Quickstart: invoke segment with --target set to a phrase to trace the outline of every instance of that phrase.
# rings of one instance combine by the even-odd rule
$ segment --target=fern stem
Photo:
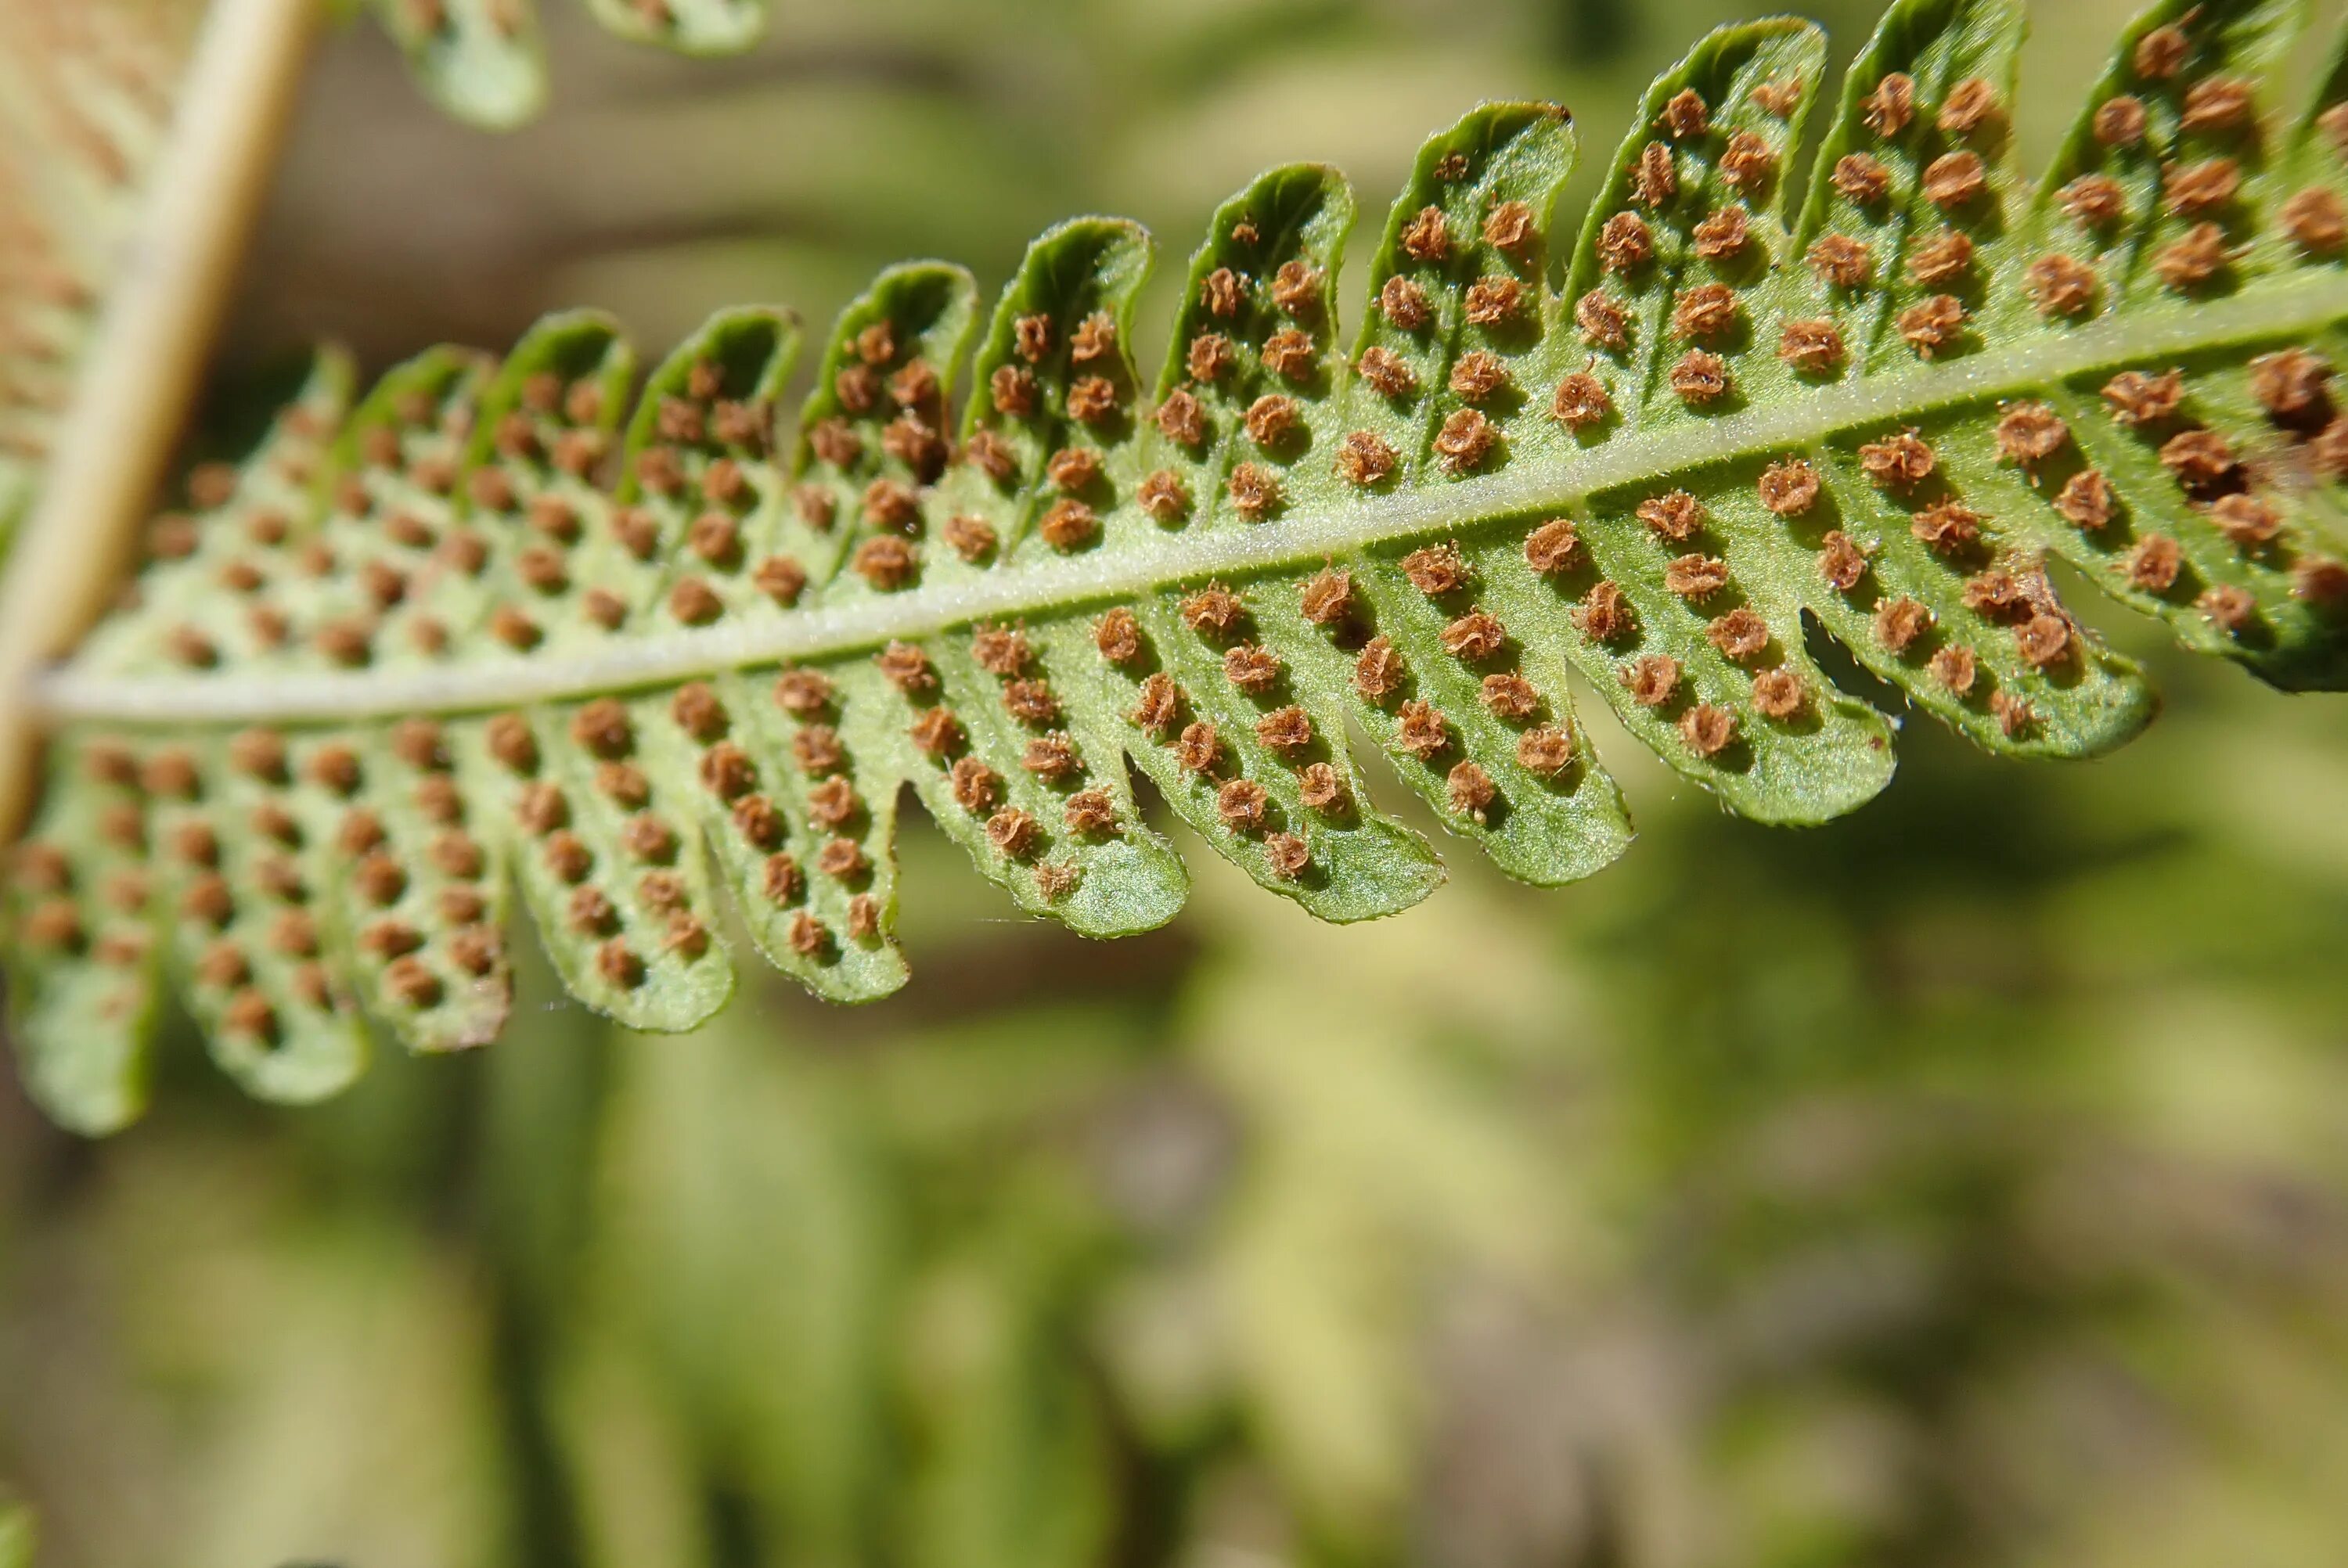
[[[1941,367],[1868,377],[1685,429],[1621,436],[1568,461],[1529,465],[1484,478],[1416,488],[1340,510],[1299,514],[1257,528],[1169,540],[1156,548],[1011,569],[955,587],[799,612],[757,624],[684,630],[625,641],[603,651],[380,671],[129,677],[55,671],[35,682],[34,702],[46,717],[154,724],[218,722],[311,722],[481,711],[666,684],[732,669],[843,652],[991,620],[1043,616],[1080,604],[1116,602],[1169,586],[1300,565],[1375,546],[1460,532],[1494,519],[1570,508],[1666,472],[1803,450],[1844,432],[1879,428],[1939,407],[2029,395],[2099,367],[2301,335],[2348,314],[2348,277],[2324,275],[2209,303],[2142,310]]]
[[[128,239],[116,288],[106,306],[37,507],[0,583],[0,838],[12,831],[30,800],[40,713],[29,696],[29,679],[45,662],[67,651],[108,605],[122,577],[136,533],[178,438],[294,104],[316,18],[316,0],[218,0],[202,28],[184,81],[167,147],[150,175],[144,213]]]

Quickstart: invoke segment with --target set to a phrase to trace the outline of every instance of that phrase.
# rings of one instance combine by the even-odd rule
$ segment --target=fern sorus
[[[42,691],[57,727],[45,801],[7,882],[13,1005],[32,1083],[60,1118],[100,1129],[133,1115],[161,976],[175,980],[228,1070],[263,1095],[314,1098],[358,1071],[370,1019],[414,1049],[486,1041],[508,1009],[507,904],[519,897],[574,994],[634,1028],[683,1030],[709,1016],[733,986],[722,907],[767,958],[826,998],[864,1000],[901,984],[891,834],[903,784],[1022,908],[1101,938],[1159,925],[1184,899],[1184,866],[1135,808],[1128,761],[1191,828],[1263,886],[1336,921],[1400,910],[1441,879],[1430,845],[1371,804],[1348,735],[1365,734],[1451,830],[1529,882],[1580,878],[1622,853],[1630,825],[1572,713],[1573,674],[1673,767],[1751,818],[1813,824],[1867,801],[1890,775],[1892,721],[1826,681],[1806,648],[1806,615],[1909,700],[1994,752],[2075,757],[2126,742],[2154,711],[2140,674],[2075,621],[2048,581],[2051,559],[2279,686],[2340,684],[2348,593],[2336,507],[2348,446],[2328,385],[2348,307],[2347,75],[2296,115],[2268,99],[2300,20],[2295,3],[2164,4],[2128,31],[2048,176],[2026,184],[2005,158],[2021,14],[2010,0],[1908,0],[1853,67],[1805,201],[1790,165],[1824,63],[1814,27],[1774,20],[1719,31],[1654,86],[1570,254],[1551,251],[1550,211],[1575,154],[1569,116],[1547,104],[1484,106],[1428,142],[1375,244],[1365,322],[1343,335],[1332,292],[1354,203],[1329,169],[1279,168],[1223,205],[1189,267],[1164,368],[1145,383],[1130,321],[1150,241],[1131,223],[1085,219],[1038,240],[990,315],[959,269],[918,263],[884,273],[833,329],[796,426],[775,417],[798,334],[778,312],[726,312],[666,359],[629,410],[632,359],[609,322],[585,313],[544,322],[504,361],[435,350],[351,401],[348,369],[324,356],[271,423],[196,466],[122,609]]]

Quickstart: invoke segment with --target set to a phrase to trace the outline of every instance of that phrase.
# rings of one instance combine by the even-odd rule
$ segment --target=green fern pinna
[[[691,1029],[727,999],[726,905],[764,956],[825,998],[863,1001],[901,986],[892,833],[904,784],[1020,907],[1099,938],[1157,927],[1184,901],[1184,865],[1136,809],[1129,762],[1191,828],[1263,886],[1334,921],[1401,910],[1442,880],[1435,851],[1370,802],[1348,736],[1365,733],[1451,829],[1528,882],[1570,882],[1622,852],[1630,820],[1572,714],[1571,673],[1673,767],[1750,818],[1812,824],[1854,809],[1890,780],[1894,722],[1828,682],[1806,648],[1806,616],[1915,705],[1993,751],[2080,757],[2124,743],[2152,717],[2154,693],[2055,597],[2049,559],[2278,686],[2333,690],[2348,673],[2348,544],[2337,508],[2348,447],[2328,386],[2348,308],[2348,73],[2302,108],[2269,101],[2303,20],[2295,0],[2163,3],[2126,33],[2052,169],[2031,183],[2006,156],[2022,13],[2013,0],[1907,0],[1855,63],[1804,200],[1790,165],[1825,60],[1818,30],[1787,19],[1723,29],[1654,85],[1570,252],[1550,234],[1577,140],[1561,108],[1486,105],[1427,143],[1375,243],[1363,321],[1344,331],[1332,293],[1354,199],[1329,169],[1278,168],[1223,205],[1190,265],[1164,367],[1145,378],[1130,321],[1151,242],[1130,222],[1080,219],[1040,239],[990,313],[959,268],[927,262],[889,271],[838,322],[795,425],[776,415],[798,342],[788,313],[729,311],[670,355],[630,410],[633,359],[608,320],[582,313],[542,323],[505,360],[434,350],[354,399],[347,365],[324,354],[268,425],[197,465],[121,609],[42,690],[57,730],[45,802],[7,880],[9,987],[28,1081],[61,1121],[104,1131],[139,1112],[148,1038],[168,975],[232,1074],[259,1095],[306,1102],[353,1079],[374,1022],[417,1050],[488,1041],[510,1008],[509,903],[518,895],[573,994],[634,1029]]]
[[[367,0],[368,6],[405,56],[420,87],[438,106],[453,116],[489,128],[509,129],[530,119],[542,108],[547,92],[547,74],[537,0]],[[730,54],[750,47],[765,31],[767,0],[578,0],[603,28],[633,41],[695,55]]]

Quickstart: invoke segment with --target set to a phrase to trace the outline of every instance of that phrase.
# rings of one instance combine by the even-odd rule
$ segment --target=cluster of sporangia
[[[1440,538],[1066,610],[1045,599],[1024,625],[953,620],[764,674],[716,659],[705,680],[509,712],[229,734],[77,728],[13,879],[26,949],[139,976],[167,930],[204,1020],[263,1051],[358,999],[426,1046],[486,1039],[504,1011],[503,888],[523,888],[573,989],[635,1023],[682,1028],[714,1007],[721,985],[664,1011],[628,999],[716,964],[714,879],[726,882],[762,948],[827,995],[890,989],[893,797],[901,778],[1023,904],[1100,935],[1155,923],[1179,903],[1179,866],[1137,815],[1123,768],[1129,753],[1182,815],[1264,882],[1341,918],[1402,906],[1425,890],[1416,841],[1365,805],[1341,733],[1345,703],[1454,824],[1518,874],[1558,881],[1609,859],[1628,832],[1581,748],[1556,672],[1510,633],[1538,620],[1652,745],[1746,812],[1815,820],[1880,787],[1877,717],[1823,688],[1765,574],[1794,551],[1796,592],[1869,666],[1993,743],[2078,752],[2116,743],[2144,719],[2139,685],[2061,607],[2028,541],[2071,555],[2187,634],[2252,662],[2332,645],[2348,568],[2279,497],[2292,477],[2348,478],[2348,417],[2335,416],[2323,357],[2270,342],[2232,364],[2257,451],[2213,425],[2230,392],[2164,365],[2110,374],[2098,401],[2125,453],[2058,389],[1799,453],[1729,459],[1570,517],[1491,515]],[[639,639],[774,625],[814,605],[852,612],[1084,553],[1279,525],[1281,518],[1574,458],[1622,437],[1703,429],[1708,417],[2099,316],[2132,287],[2106,249],[2129,224],[2162,226],[2147,264],[2167,294],[2194,299],[2267,243],[2302,268],[2348,246],[2348,206],[2321,180],[2276,199],[2272,235],[2240,232],[2250,182],[2291,166],[2263,156],[2251,82],[2221,68],[2241,4],[2213,5],[2136,34],[2058,199],[2072,230],[1984,278],[2014,233],[1995,161],[2006,106],[1986,76],[1882,70],[1852,101],[1794,270],[1776,200],[1815,65],[1780,32],[1740,32],[1749,67],[1717,67],[1713,97],[1669,77],[1619,164],[1561,302],[1548,292],[1542,215],[1561,175],[1562,115],[1520,105],[1481,110],[1433,146],[1374,266],[1375,312],[1354,354],[1338,359],[1324,291],[1349,199],[1325,171],[1275,171],[1226,209],[1192,273],[1167,383],[1144,402],[1118,325],[1139,276],[1131,229],[1095,220],[1041,241],[979,348],[974,414],[951,440],[948,395],[971,306],[950,268],[900,268],[844,315],[788,465],[773,436],[789,329],[764,312],[723,316],[655,374],[624,446],[613,440],[627,362],[604,325],[572,317],[541,327],[504,372],[444,351],[388,376],[329,456],[334,396],[313,390],[251,464],[197,469],[185,514],[155,527],[153,568],[77,668],[137,675],[161,661],[260,686],[274,671],[385,670],[551,660]],[[2013,477],[2071,532],[2051,538],[1978,510],[1974,470]],[[1962,36],[1992,0],[1907,0],[1881,36]],[[2098,160],[2234,138],[2241,149],[2158,166],[2148,212]],[[1847,779],[1770,797],[1775,760],[1807,745],[1863,758]],[[54,989],[98,1019],[141,1011],[144,989]],[[2348,155],[2348,104],[2316,127]],[[1942,151],[1895,171],[1925,125]]]
[[[75,345],[60,329],[89,307],[90,294],[78,277],[63,262],[53,237],[12,200],[0,209],[0,462],[41,463],[47,457],[51,439],[49,428],[68,399],[71,385],[70,364]],[[0,196],[12,197],[30,185],[0,161]]]
[[[2119,372],[2101,390],[2112,418],[2131,429],[2170,430],[2157,455],[2225,539],[2246,558],[2266,554],[2285,530],[2281,509],[2249,487],[2249,471],[2224,434],[2178,419],[2188,392],[2182,370]],[[2236,159],[2220,156],[2164,169],[2159,196],[2167,212],[2193,223],[2149,261],[2166,290],[2189,298],[2225,270],[2239,250],[2219,220],[2233,210],[2244,179]],[[2304,465],[2323,478],[2348,478],[2348,417],[2335,417],[2327,391],[2331,364],[2302,348],[2283,348],[2252,363],[2252,389],[2276,427],[2304,441]],[[1952,222],[1909,249],[1904,275],[1921,291],[1962,284],[1975,269],[1975,241],[1962,224],[1979,217],[1990,174],[1980,153],[1961,148],[1924,167],[1918,188]],[[1671,305],[1670,333],[1689,344],[1666,372],[1670,393],[1694,410],[1732,395],[1730,364],[1703,344],[1735,333],[1744,323],[1736,290],[1715,281],[1681,290]],[[2033,668],[2056,667],[2074,653],[2070,617],[2008,565],[1993,565],[1964,581],[1964,607],[2012,624],[2015,650]],[[2104,278],[2090,260],[2053,250],[2027,262],[2024,283],[2034,308],[2050,322],[2090,317],[2104,302]],[[1656,210],[1676,194],[1675,163],[1666,143],[1704,134],[1708,107],[1691,90],[1666,102],[1659,128],[1631,169],[1632,207]],[[2045,403],[2009,403],[1993,427],[1997,458],[2033,474],[2071,445],[2069,425]],[[2307,259],[2334,258],[2348,241],[2348,203],[2317,184],[2291,194],[2277,212],[2281,233]],[[2254,136],[2252,82],[2213,74],[2182,92],[2180,131]],[[1897,311],[1892,324],[1915,357],[1928,361],[1967,337],[1973,314],[1958,293],[1934,292]],[[1910,492],[1936,472],[1938,455],[1912,428],[1859,447],[1865,477],[1888,490]],[[1782,363],[1809,376],[1839,373],[1850,353],[1841,326],[1823,315],[1784,321],[1776,351]],[[1910,524],[1916,538],[1954,563],[1977,559],[1986,518],[1959,499],[1921,507]],[[2075,466],[2051,491],[2055,512],[2089,535],[2108,528],[2122,508],[2108,476],[2093,466]],[[1811,241],[1802,259],[1821,282],[1837,291],[1862,290],[1876,282],[1878,261],[1866,240],[1830,231]],[[2126,191],[2111,175],[2086,172],[2060,188],[2058,203],[2086,236],[2107,234],[2127,213]],[[1960,139],[2000,126],[2004,107],[1991,82],[1972,77],[1950,89],[1933,118],[1941,133]],[[2144,528],[2120,566],[2131,586],[2158,596],[2176,586],[2185,561],[2177,538]],[[1648,219],[1629,209],[1609,217],[1598,233],[1597,254],[1606,273],[1635,274],[1656,254]],[[1757,480],[1760,503],[1780,518],[1801,518],[1820,499],[1820,475],[1798,457],[1770,465]],[[1826,176],[1833,190],[1857,207],[1879,212],[1893,187],[1893,172],[1867,150],[1840,156]],[[1902,655],[1932,630],[1935,612],[1917,597],[1880,596],[1870,618],[1875,643]],[[1573,319],[1588,344],[1616,353],[1630,347],[1632,312],[1602,286],[1580,296]],[[1883,138],[1898,137],[1921,113],[1914,79],[1893,71],[1862,99],[1863,124]],[[1742,130],[1728,138],[1715,166],[1731,190],[1765,190],[1776,173],[1776,153],[1758,137]],[[1714,262],[1734,258],[1750,243],[1751,213],[1731,202],[1693,226],[1691,253]],[[1559,384],[1552,413],[1576,431],[1603,424],[1613,411],[1606,385],[1594,372],[1579,372]],[[2136,73],[2148,84],[2174,79],[2193,48],[2184,23],[2147,31],[2132,51]],[[2348,568],[2330,556],[2301,550],[2290,563],[2294,594],[2313,606],[2348,600]],[[2107,149],[2137,149],[2147,135],[2147,108],[2138,97],[2117,93],[2097,106],[2091,134]],[[2216,582],[2193,600],[2206,620],[2230,635],[2250,630],[2260,606],[2245,587]],[[1690,538],[1704,520],[1694,497],[1680,490],[1640,503],[1636,516],[1665,540]],[[1869,575],[1869,553],[1838,528],[1820,538],[1818,574],[1847,595]],[[1697,602],[1717,594],[1728,580],[1721,560],[1690,553],[1666,568],[1672,590]],[[1712,621],[1710,640],[1734,659],[1765,647],[1768,628],[1743,609]],[[1974,648],[1952,641],[1930,656],[1929,671],[1952,695],[1967,695],[1978,679]],[[1754,707],[1779,719],[1798,710],[1806,696],[1792,678],[1770,670],[1755,677]],[[1735,716],[1698,707],[1682,720],[1690,744],[1708,755],[1735,738]],[[1677,682],[1671,660],[1648,660],[1622,672],[1642,701],[1666,701]],[[2027,700],[1998,690],[1988,701],[2007,735],[2024,734],[2037,719]],[[1601,583],[1580,612],[1584,631],[1608,641],[1618,598]],[[2348,154],[2348,105],[2333,105],[2317,118],[2321,134]]]

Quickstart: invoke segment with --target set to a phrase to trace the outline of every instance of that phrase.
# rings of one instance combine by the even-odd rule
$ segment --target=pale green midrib
[[[1174,538],[1154,548],[1012,568],[971,581],[833,609],[815,609],[763,625],[682,630],[631,641],[590,656],[511,660],[426,671],[105,677],[57,669],[39,679],[36,703],[50,717],[132,723],[306,723],[482,711],[664,685],[723,671],[835,655],[990,620],[1023,618],[1131,599],[1165,587],[1314,563],[1375,545],[1466,529],[1497,518],[1574,507],[1592,496],[1744,458],[1803,450],[1839,432],[1909,420],[1927,412],[2026,393],[2098,368],[2285,336],[2348,318],[2348,274],[2323,272],[2207,304],[2150,307],[1932,367],[1852,381],[1781,404],[1657,431],[1626,434],[1565,459],[1526,463],[1484,478],[1434,483],[1356,505],[1296,515],[1259,528]]]

